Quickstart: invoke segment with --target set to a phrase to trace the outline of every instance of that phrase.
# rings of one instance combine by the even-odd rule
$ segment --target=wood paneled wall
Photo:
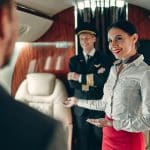
[[[54,22],[52,26],[45,35],[38,40],[38,41],[42,42],[49,41],[72,41],[74,42],[75,33],[74,26],[75,26],[74,19],[74,8],[72,7],[68,9],[67,9],[62,12],[58,14],[53,17]]]
[[[129,21],[130,21],[134,24],[136,25],[140,38],[141,39],[145,39],[150,40],[150,11],[147,10],[137,6],[133,5],[129,5],[129,9],[128,13]]]
[[[29,44],[25,46],[21,49],[20,55],[18,57],[13,74],[12,85],[11,90],[12,88],[12,96],[14,96],[21,82],[26,78],[26,74],[28,73],[35,72],[50,72],[56,74],[56,76],[66,82],[66,79],[68,71],[68,64],[70,57],[74,55],[75,54],[74,43],[74,8],[69,8],[58,14],[54,16],[54,22],[52,26],[44,36],[40,38],[37,42],[60,42],[62,41],[68,43],[66,42],[72,43],[72,46],[68,46],[65,48],[56,48],[56,46],[43,46],[42,44],[37,46],[33,46],[32,44]]]

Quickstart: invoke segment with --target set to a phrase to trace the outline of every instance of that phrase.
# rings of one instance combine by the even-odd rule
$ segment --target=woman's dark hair
[[[121,20],[121,21],[116,22],[112,24],[108,27],[108,31],[112,28],[118,28],[122,30],[127,33],[127,34],[132,35],[135,33],[137,33],[136,27],[131,23],[130,22],[125,20]]]

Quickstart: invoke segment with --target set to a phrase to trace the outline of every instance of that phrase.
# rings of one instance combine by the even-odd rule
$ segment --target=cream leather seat
[[[26,79],[21,83],[16,93],[15,98],[18,100],[23,102],[32,107],[33,107],[38,110],[49,116],[51,116],[58,120],[59,120],[62,122],[67,133],[67,137],[66,137],[68,144],[68,150],[71,150],[72,136],[72,118],[71,111],[69,108],[65,108],[63,105],[64,100],[66,100],[68,96],[67,93],[66,89],[64,85],[61,80],[57,79],[55,75],[50,73],[30,73],[32,74],[28,74]]]

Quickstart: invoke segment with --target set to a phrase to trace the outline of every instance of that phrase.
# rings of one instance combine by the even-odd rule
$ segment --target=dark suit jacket
[[[81,99],[86,99],[90,100],[95,99],[99,99],[102,97],[103,93],[103,87],[105,82],[106,82],[109,72],[111,65],[111,63],[109,63],[109,58],[104,55],[99,55],[101,54],[97,51],[96,51],[93,57],[92,56],[87,64],[86,62],[83,53],[80,54],[76,56],[73,56],[70,60],[69,67],[71,72],[75,72],[81,74],[82,74],[81,83],[80,83],[77,81],[70,80],[69,83],[70,83],[70,87],[74,89],[74,96]],[[94,84],[93,86],[90,86],[88,91],[84,91],[82,87],[82,85],[87,83],[87,74],[93,74]],[[81,108],[77,108],[79,109],[76,111],[80,116],[84,111],[86,109]],[[77,109],[76,106],[75,109]]]
[[[1,86],[0,87],[0,149],[3,150],[55,150],[53,149],[58,150],[62,149],[65,150],[67,149],[65,143],[63,129],[61,128],[59,123],[53,119],[48,117],[33,109],[15,100],[9,96]]]

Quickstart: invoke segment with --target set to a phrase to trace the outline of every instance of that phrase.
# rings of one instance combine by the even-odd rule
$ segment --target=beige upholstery
[[[68,95],[65,87],[61,80],[57,79],[54,74],[48,73],[31,73],[33,74],[28,74],[26,79],[21,83],[16,93],[16,94],[15,98],[20,101],[21,101],[38,110],[49,116],[51,116],[61,121],[64,125],[64,127],[67,133],[68,145],[68,150],[71,150],[72,134],[72,118],[71,111],[69,108],[65,108],[63,105],[64,100],[66,100]]]

